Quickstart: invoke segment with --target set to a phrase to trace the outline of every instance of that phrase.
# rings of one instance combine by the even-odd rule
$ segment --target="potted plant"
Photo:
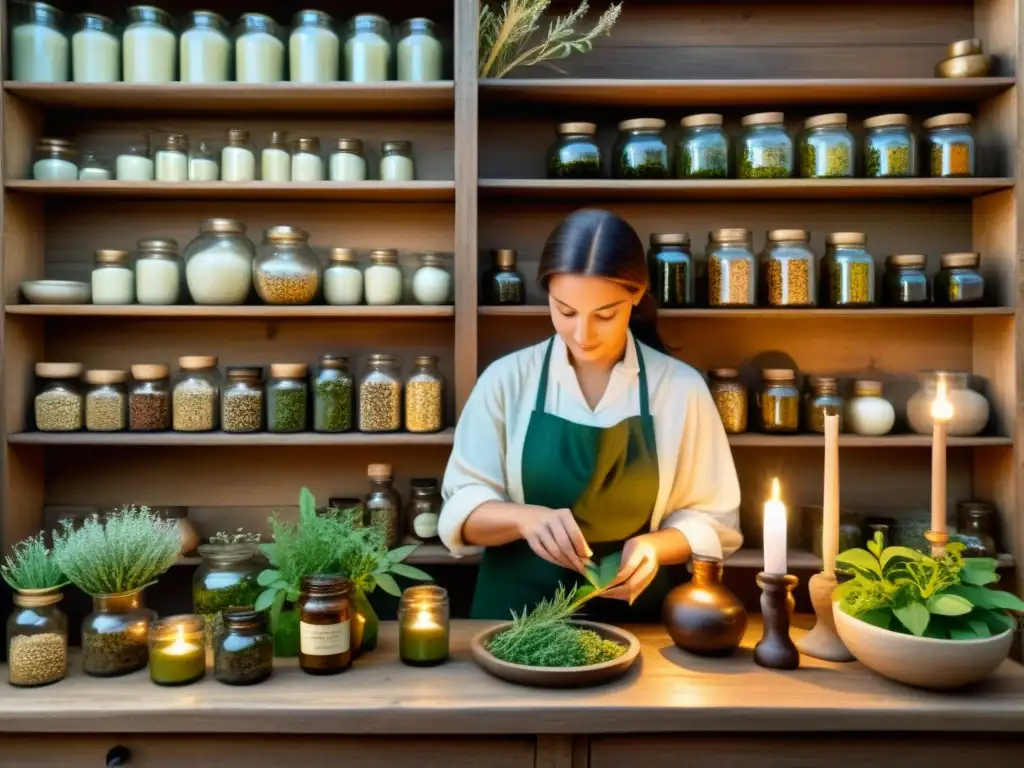
[[[859,661],[883,676],[912,685],[936,689],[953,688],[979,681],[994,671],[1007,656],[1018,621],[1010,612],[1024,610],[1024,602],[1011,593],[988,588],[999,581],[994,558],[962,558],[964,544],[948,543],[944,557],[935,558],[902,546],[883,548],[883,534],[877,533],[866,549],[850,549],[837,556],[836,569],[852,577],[833,591],[833,610],[840,638]]]

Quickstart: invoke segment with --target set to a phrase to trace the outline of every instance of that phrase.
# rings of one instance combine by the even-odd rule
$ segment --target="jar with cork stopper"
[[[387,354],[374,354],[369,356],[366,371],[359,383],[359,431],[364,432],[395,432],[401,428],[402,383],[398,369],[397,357]]]
[[[711,231],[706,251],[709,289],[709,305],[713,307],[733,307],[754,306],[756,297],[756,259],[751,247],[752,237],[749,230],[736,228],[724,228]]]
[[[739,370],[732,368],[720,368],[710,370],[708,386],[722,421],[726,434],[741,434],[747,431],[748,413],[748,398],[747,389],[739,377]]]
[[[363,181],[367,179],[367,164],[364,154],[363,143],[361,139],[353,138],[338,138],[329,158],[329,177],[331,181],[346,182],[352,182]]]
[[[35,364],[35,373],[37,380],[37,392],[34,399],[34,414],[36,430],[43,432],[68,432],[81,430],[83,423],[83,395],[80,379],[83,369],[81,363],[58,363],[40,362]]]
[[[364,503],[370,524],[379,527],[386,536],[386,546],[390,549],[398,545],[401,539],[399,511],[401,507],[400,499],[393,485],[393,472],[391,464],[369,464],[368,469],[369,491],[365,498]]]
[[[409,432],[420,433],[431,433],[441,431],[444,427],[444,380],[438,367],[438,359],[434,356],[419,356],[414,359],[414,368],[405,383],[405,427]]]
[[[681,308],[693,306],[695,302],[695,285],[694,264],[690,246],[690,237],[688,233],[651,234],[648,258],[651,291],[661,308]]]
[[[245,224],[235,219],[216,218],[204,220],[200,223],[198,236],[190,242],[185,251],[185,273],[188,290],[193,302],[202,305],[236,305],[244,303],[252,288],[255,248],[247,237]]]
[[[43,138],[38,141],[35,150],[35,158],[32,168],[32,178],[36,180],[55,181],[71,181],[79,179],[78,152],[75,144],[68,140],[52,138]]]
[[[763,112],[744,116],[741,120],[743,131],[737,147],[738,161],[738,177],[745,179],[766,179],[787,178],[792,176],[794,168],[793,149],[793,142],[786,130],[784,112]]]
[[[329,264],[324,273],[324,298],[327,304],[339,306],[348,306],[361,304],[363,299],[363,274],[358,264],[356,250],[349,248],[336,247],[329,250]]]
[[[826,304],[833,307],[858,306],[869,306],[874,303],[875,291],[874,259],[866,248],[866,234],[858,232],[836,232],[828,235],[826,239],[826,252],[822,259],[822,272],[821,276],[822,296]]]
[[[85,400],[85,426],[87,431],[96,432],[112,432],[125,430],[127,426],[127,392],[125,384],[127,380],[127,372],[122,370],[90,370],[85,372],[85,381],[87,386]]]
[[[102,305],[120,305],[133,304],[135,297],[135,278],[129,262],[129,255],[127,251],[107,249],[100,249],[94,253],[95,263],[91,276],[92,294],[92,303]]]
[[[816,297],[815,265],[816,257],[809,244],[810,233],[805,230],[778,229],[768,231],[762,265],[763,276],[762,285],[764,303],[774,307],[799,307],[814,306]]]
[[[854,382],[853,397],[849,400],[846,410],[846,423],[854,434],[865,436],[883,436],[891,431],[895,422],[895,411],[893,405],[883,397],[883,382],[872,380],[858,380]]]
[[[179,358],[180,371],[174,383],[172,399],[172,423],[174,431],[187,432],[206,432],[214,430],[219,423],[220,390],[221,382],[217,368],[218,360],[216,356],[183,356]]]
[[[855,140],[847,125],[847,115],[843,113],[829,113],[808,118],[804,124],[804,132],[800,139],[800,175],[805,178],[825,178],[852,177],[855,173]]]
[[[798,431],[800,418],[800,392],[797,386],[795,371],[791,369],[764,369],[762,373],[763,387],[757,398],[762,428],[765,433],[794,433]]]
[[[386,141],[382,143],[380,165],[380,181],[406,182],[415,180],[415,167],[412,152],[412,143],[408,141]]]
[[[875,116],[863,121],[866,176],[870,178],[891,177],[912,177],[917,175],[917,150],[915,137],[911,127],[912,121],[910,115],[901,113],[894,113]]]
[[[425,252],[418,255],[419,265],[413,277],[412,284],[412,294],[418,304],[438,306],[450,303],[451,297],[452,278],[445,266],[443,257],[440,253],[432,252]]]
[[[662,134],[666,124],[664,120],[657,118],[638,118],[618,122],[618,136],[612,153],[612,174],[614,178],[625,179],[664,179],[671,178],[670,149]]]
[[[556,140],[549,149],[547,155],[547,178],[600,178],[602,169],[602,152],[596,140],[597,127],[595,123],[585,122],[559,123],[556,129]]]
[[[275,363],[270,366],[270,378],[266,387],[267,409],[267,427],[269,432],[280,433],[290,433],[303,431],[308,428],[307,404],[309,399],[308,382],[308,366],[303,363]]]
[[[940,269],[935,279],[935,303],[944,306],[979,306],[985,304],[985,280],[980,271],[980,253],[951,253],[940,256]]]
[[[129,430],[141,432],[167,430],[171,428],[171,397],[169,375],[169,366],[162,364],[137,364],[130,367],[133,379],[128,392],[128,406]]]
[[[811,389],[806,400],[806,423],[809,430],[816,433],[825,434],[825,415],[835,415],[839,417],[839,427],[840,433],[843,429],[845,405],[843,399],[838,393],[838,382],[836,378],[820,376],[812,378],[810,382]]]
[[[320,369],[313,383],[314,419],[313,430],[322,433],[340,433],[350,431],[353,427],[354,396],[355,382],[349,368],[349,358],[333,355],[323,355],[320,360]]]
[[[254,433],[263,431],[264,393],[262,383],[263,368],[253,366],[228,367],[226,374],[226,380],[221,393],[221,430],[228,433]]]
[[[76,29],[71,39],[72,75],[74,82],[83,83],[113,83],[121,80],[121,44],[120,31],[111,19],[99,14],[86,12],[76,15]]]
[[[188,138],[182,134],[169,134],[164,139],[154,154],[155,180],[165,182],[179,182],[188,180],[188,165],[189,161]]]
[[[280,183],[292,181],[292,159],[289,155],[287,133],[281,130],[275,130],[270,132],[267,146],[261,152],[261,181]]]
[[[217,155],[208,142],[200,141],[197,148],[190,151],[188,177],[188,181],[217,181],[220,177],[220,171],[217,159]]]
[[[308,233],[300,228],[287,226],[276,226],[265,230],[263,241],[257,250],[257,255],[253,270],[257,293],[265,303],[279,305],[293,305],[308,304],[317,296],[320,285],[320,262],[308,243]]]
[[[929,175],[933,177],[972,177],[975,172],[975,143],[971,125],[973,117],[967,113],[949,113],[936,116],[923,121],[922,126],[926,132],[926,140]]]
[[[221,180],[231,182],[243,182],[254,181],[256,177],[256,168],[255,151],[250,141],[250,134],[247,130],[235,129],[228,129],[226,133],[226,143],[221,152]]]
[[[364,271],[364,289],[366,304],[379,306],[396,305],[402,302],[404,283],[403,275],[398,263],[398,251],[393,249],[375,249],[370,252],[370,266]]]
[[[683,132],[677,147],[676,162],[676,176],[681,179],[696,178],[728,178],[729,139],[723,128],[723,116],[717,113],[693,114],[682,118],[680,122]]]
[[[927,257],[923,254],[895,254],[886,258],[883,282],[883,302],[889,306],[920,306],[928,304],[931,296],[931,287],[929,278],[925,271]]]
[[[492,253],[492,269],[485,274],[483,289],[483,303],[494,306],[501,306],[524,305],[526,301],[526,288],[524,276],[516,269],[517,257],[517,251],[513,249],[494,249]]]
[[[65,678],[67,671],[68,643],[67,617],[56,605],[63,598],[60,587],[55,588],[23,589],[16,590],[13,596],[14,609],[7,621],[6,628],[8,668],[8,680],[12,686],[29,688],[52,684]]]
[[[295,140],[291,157],[291,181],[304,183],[319,182],[324,180],[324,166],[320,151],[320,143],[317,137],[302,137]]]

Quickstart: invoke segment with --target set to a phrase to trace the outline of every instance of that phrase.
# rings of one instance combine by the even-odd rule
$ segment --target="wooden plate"
[[[612,625],[580,620],[571,622],[575,626],[593,631],[605,639],[614,641],[626,646],[626,651],[616,659],[594,665],[566,668],[529,666],[514,664],[498,659],[488,651],[486,646],[493,637],[511,626],[511,622],[505,622],[480,632],[472,638],[470,647],[474,660],[486,671],[495,676],[514,683],[535,687],[564,688],[591,686],[605,683],[623,676],[637,660],[640,650],[640,642],[632,633]]]

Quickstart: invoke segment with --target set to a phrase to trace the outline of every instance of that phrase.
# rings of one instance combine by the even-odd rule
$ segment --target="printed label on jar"
[[[438,515],[434,513],[421,513],[414,518],[413,523],[414,532],[417,537],[423,539],[428,539],[436,537],[438,532]]]
[[[321,625],[316,625],[300,621],[300,650],[302,654],[316,656],[329,656],[344,653],[350,649],[350,620],[339,624]]]

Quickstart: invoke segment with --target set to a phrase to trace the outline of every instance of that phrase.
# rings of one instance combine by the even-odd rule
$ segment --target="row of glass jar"
[[[190,11],[179,26],[167,12],[151,6],[128,7],[124,29],[108,17],[94,13],[78,13],[73,22],[70,36],[61,10],[40,1],[11,5],[18,13],[12,21],[11,50],[11,79],[30,82],[129,83],[229,83],[275,83],[287,79],[297,83],[324,83],[342,80],[358,83],[378,83],[393,79],[415,83],[441,80],[445,56],[433,22],[423,17],[405,20],[394,35],[388,20],[374,14],[357,14],[344,26],[344,45],[335,19],[320,10],[302,10],[295,14],[289,34],[269,16],[258,13],[244,13],[232,29],[221,15],[207,10]]]
[[[611,160],[611,177],[625,179],[724,179],[733,176],[743,179],[854,177],[857,173],[857,142],[847,126],[847,115],[841,112],[808,117],[796,147],[786,128],[782,111],[751,114],[741,118],[742,131],[735,148],[735,161],[731,163],[731,142],[721,114],[696,114],[681,119],[682,132],[673,151],[664,135],[665,119],[643,118],[620,122]],[[864,177],[908,177],[917,176],[917,148],[909,114],[887,114],[865,119],[863,141]],[[969,114],[954,113],[935,116],[924,121],[927,174],[933,177],[969,177],[975,173],[975,147]],[[597,128],[595,123],[577,122],[557,125],[555,142],[547,152],[547,174],[549,178],[601,178],[604,172],[603,152],[595,137]]]
[[[704,263],[693,258],[689,233],[651,234],[648,255],[651,291],[664,309],[695,306],[704,296],[697,297],[697,284],[707,282],[707,305],[714,307],[737,307],[761,305],[776,307],[808,307],[820,303],[827,306],[870,306],[877,302],[874,258],[866,249],[866,234],[855,232],[837,232],[826,235],[826,250],[820,261],[809,243],[810,233],[805,230],[768,230],[762,253],[755,254],[749,229],[727,228],[709,231]],[[980,272],[980,253],[953,253],[940,256],[941,267],[931,287],[924,254],[901,254],[887,257],[881,301],[890,306],[919,306],[933,302],[943,306],[977,306],[986,303],[985,279]],[[820,280],[815,277],[816,260],[820,266]]]
[[[403,379],[396,355],[370,354],[365,372],[358,382],[351,371],[348,358],[329,355],[322,356],[317,374],[311,378],[305,363],[276,363],[269,366],[270,377],[264,385],[262,366],[229,367],[223,380],[215,356],[186,356],[179,358],[179,373],[171,383],[168,366],[160,364],[132,365],[132,381],[124,370],[86,370],[78,363],[36,363],[35,370],[38,386],[33,405],[37,430],[47,432],[68,432],[84,430],[97,432],[174,430],[181,432],[206,432],[218,429],[231,433],[290,433],[310,430],[325,433],[342,433],[356,429],[362,432],[393,432],[402,429],[416,433],[438,432],[444,428],[444,382],[435,356],[416,356],[411,373]]]
[[[270,131],[267,145],[259,153],[246,130],[227,129],[224,147],[217,152],[208,141],[200,141],[190,149],[189,138],[183,134],[167,134],[160,139],[154,150],[148,136],[126,147],[116,155],[113,165],[95,152],[85,152],[80,159],[75,143],[66,139],[44,138],[37,143],[32,171],[32,179],[50,181],[155,181],[164,182],[209,181],[248,182],[252,181],[313,183],[327,180],[337,182],[359,182],[370,178],[363,140],[356,138],[334,139],[325,160],[319,138],[307,136],[289,139],[285,131]],[[378,169],[378,180],[392,182],[414,181],[416,176],[411,142],[403,140],[382,141]]]

